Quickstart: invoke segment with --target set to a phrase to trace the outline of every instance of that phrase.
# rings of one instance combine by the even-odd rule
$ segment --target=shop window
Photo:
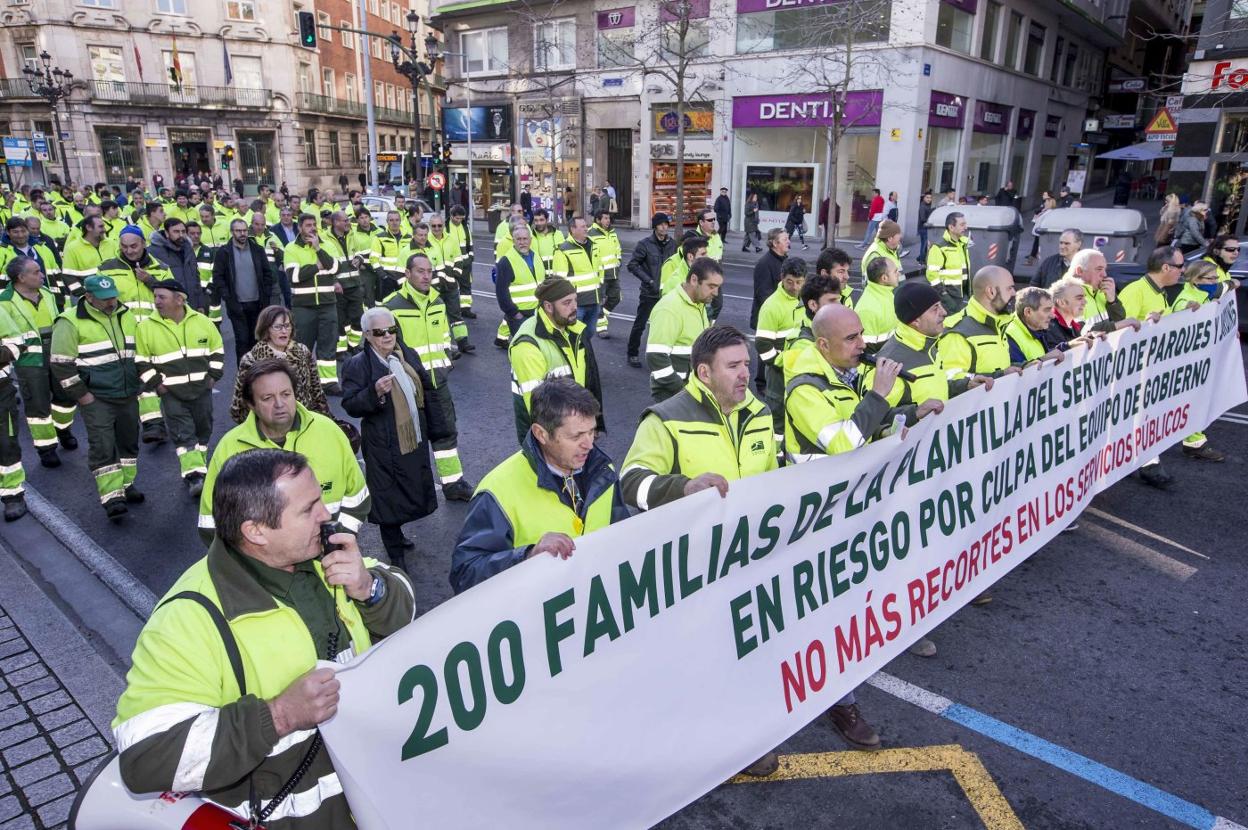
[[[350,144],[351,160],[353,164],[358,164],[362,161],[360,136],[357,132],[350,135]]]
[[[1248,152],[1248,113],[1224,113],[1221,134],[1218,146],[1217,153],[1241,153]]]
[[[575,35],[575,18],[563,18],[538,23],[534,28],[534,58],[535,68],[539,71],[574,69],[576,64]]]
[[[1011,11],[1009,27],[1007,33],[1004,64],[1008,69],[1017,69],[1019,46],[1022,35],[1024,19],[1020,13]]]
[[[602,30],[598,32],[597,44],[597,67],[604,68],[631,66],[635,63],[634,44],[634,31],[630,28],[624,29]]]
[[[682,55],[687,58],[698,58],[707,57],[709,53],[709,21],[705,19],[689,19],[683,42],[683,48],[678,25],[674,23],[664,24],[662,33],[663,53],[670,60],[679,60]]]
[[[803,7],[739,15],[737,19],[737,37],[736,50],[738,54],[819,47],[825,46],[829,33],[847,25],[853,25],[855,42],[879,42],[888,40],[890,5],[885,3],[867,7],[855,6],[851,9],[836,5]],[[854,20],[846,20],[851,13]]]
[[[334,167],[340,167],[341,163],[339,141],[339,135],[337,131],[329,131],[328,135],[329,143],[329,155],[330,165]]]
[[[318,164],[316,145],[316,134],[314,129],[304,129],[305,166],[315,168]]]
[[[461,66],[463,75],[493,74],[506,72],[509,58],[508,52],[507,31],[505,27],[494,28],[461,33]]]
[[[256,20],[255,0],[227,0],[226,6],[227,16],[231,20],[252,22]]]
[[[1044,27],[1032,21],[1029,28],[1026,49],[1024,57],[1024,73],[1039,76],[1047,31]]]
[[[798,166],[747,165],[745,171],[745,191],[757,193],[760,211],[787,212],[800,195],[808,214],[812,212],[811,206],[814,200],[814,185],[815,169],[814,165]]]
[[[990,1],[986,4],[984,12],[984,25],[981,40],[979,56],[983,60],[994,61],[996,54],[997,32],[1001,15],[1002,8],[1000,3]]]
[[[967,54],[971,52],[971,38],[974,21],[974,15],[947,3],[941,2],[938,9],[936,44]]]

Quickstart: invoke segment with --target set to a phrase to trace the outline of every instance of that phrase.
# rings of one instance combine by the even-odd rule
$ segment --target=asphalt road
[[[892,751],[867,760],[847,748],[823,718],[779,747],[794,765],[789,779],[723,785],[660,825],[668,830],[724,828],[959,828],[963,827],[1120,828],[1209,827],[1215,815],[1248,823],[1248,739],[1245,726],[1248,638],[1243,613],[1248,580],[1242,512],[1248,444],[1248,417],[1242,422],[1221,419],[1207,430],[1211,443],[1229,454],[1221,466],[1186,461],[1173,449],[1164,458],[1178,485],[1164,495],[1129,478],[1098,498],[1078,529],[1064,534],[998,584],[992,605],[964,610],[932,635],[940,651],[932,660],[905,655],[888,667],[889,676],[978,712],[955,722],[873,686],[860,690],[861,709]],[[106,521],[85,463],[85,440],[58,470],[44,470],[27,454],[29,481],[158,595],[204,551],[195,530],[196,506],[179,482],[173,447],[143,447],[137,482],[149,499],[118,526]],[[474,482],[515,449],[507,359],[490,344],[499,315],[491,296],[477,296],[478,320],[469,325],[478,352],[457,362],[450,378],[460,422],[460,446],[467,477]],[[623,276],[625,298],[607,341],[597,344],[609,428],[601,446],[621,462],[640,412],[649,401],[646,371],[627,367],[623,348],[636,298],[635,279]],[[422,611],[450,598],[448,561],[466,506],[452,502],[407,530],[421,549],[411,566]],[[744,327],[748,320],[752,255],[741,255],[736,234],[729,238],[723,322]],[[490,251],[478,245],[476,285],[488,295]],[[228,427],[228,394],[217,394],[218,438]],[[366,550],[382,551],[375,527],[368,526],[361,539]],[[1129,788],[1154,805],[1150,809],[1117,793]],[[1008,731],[984,715],[1055,746]],[[1081,778],[1061,767],[1081,767]]]

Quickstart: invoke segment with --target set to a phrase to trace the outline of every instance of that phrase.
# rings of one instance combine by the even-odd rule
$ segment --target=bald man
[[[965,309],[945,319],[946,332],[938,344],[938,363],[952,382],[973,375],[993,377],[1020,370],[1012,365],[1009,344],[1005,333],[1013,314],[1015,289],[1013,276],[1005,268],[990,265],[982,268],[975,274],[971,284],[972,297]]]

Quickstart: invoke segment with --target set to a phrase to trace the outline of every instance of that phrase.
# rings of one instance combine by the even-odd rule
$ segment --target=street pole
[[[61,123],[59,117],[59,108],[53,103],[52,110],[54,128],[57,134],[56,139],[64,177],[63,182],[69,185],[70,179],[69,166],[61,131]]]
[[[59,101],[67,99],[72,91],[74,80],[73,74],[58,67],[51,68],[51,55],[45,50],[39,54],[39,59],[42,64],[42,70],[26,65],[22,69],[32,93],[48,102],[52,111],[54,125],[57,135],[57,144],[60,151],[65,185],[71,184],[67,157],[61,135],[59,113],[57,105]]]
[[[417,186],[418,195],[423,195],[424,183],[423,150],[419,117],[420,109],[419,93],[420,65],[417,39],[416,16],[414,12],[408,14],[411,57],[413,69],[410,75],[413,98],[414,126],[416,142]]]
[[[370,190],[374,193],[378,193],[377,170],[377,138],[375,104],[371,67],[371,53],[369,49],[369,33],[365,0],[358,0],[361,36],[360,48],[363,52],[363,78],[364,76],[368,143],[368,151],[367,178]]]

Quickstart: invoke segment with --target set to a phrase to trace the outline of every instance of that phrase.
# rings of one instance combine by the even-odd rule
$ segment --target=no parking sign
[[[1105,236],[1095,236],[1094,239],[1093,244],[1096,249],[1104,248],[1109,242],[1109,237]]]

